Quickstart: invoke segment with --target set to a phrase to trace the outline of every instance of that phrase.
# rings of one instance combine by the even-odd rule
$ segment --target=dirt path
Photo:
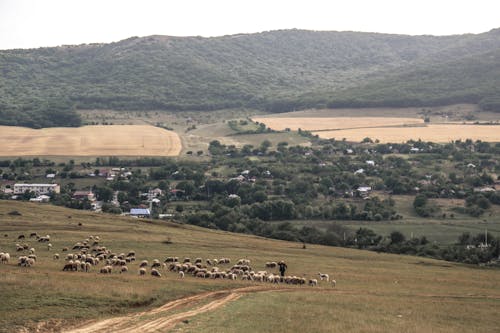
[[[143,333],[164,331],[172,328],[180,322],[190,317],[209,311],[214,310],[226,304],[239,298],[244,294],[257,292],[286,290],[287,288],[282,289],[261,287],[250,287],[228,290],[218,291],[191,296],[170,302],[158,308],[143,312],[137,313],[132,315],[112,318],[95,322],[89,322],[77,327],[63,332],[67,333],[122,332],[139,332]]]

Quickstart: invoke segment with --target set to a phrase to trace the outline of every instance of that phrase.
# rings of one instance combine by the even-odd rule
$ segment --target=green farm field
[[[373,332],[401,331],[408,332],[492,332],[498,329],[497,313],[500,309],[500,270],[414,257],[384,254],[343,248],[308,245],[304,250],[301,244],[211,230],[166,222],[157,222],[72,210],[46,205],[0,201],[0,252],[11,252],[11,263],[0,265],[0,313],[0,332],[43,332],[66,331],[70,332],[133,331],[156,332],[284,332],[301,331],[330,332],[334,331]],[[238,280],[200,279],[188,275],[182,280],[176,274],[162,270],[161,278],[137,275],[140,260],[163,259],[167,256],[213,258],[228,257],[234,262],[241,258],[249,259],[254,270],[265,270],[266,261],[285,260],[289,266],[287,274],[308,278],[318,278],[317,272],[327,273],[337,281],[336,287],[321,280],[317,287],[264,283]],[[61,250],[85,239],[91,235],[100,235],[100,245],[117,253],[135,250],[137,261],[129,265],[129,273],[98,274],[100,265],[87,272],[63,272],[65,252]],[[25,242],[36,249],[37,261],[32,268],[16,266],[17,255],[15,243]],[[32,232],[51,235],[52,250],[30,238]],[[58,261],[51,258],[56,251],[62,256]],[[25,234],[26,240],[17,240],[19,234]],[[14,210],[22,215],[11,215]]]
[[[360,228],[367,228],[372,230],[376,233],[388,237],[392,231],[398,231],[404,234],[406,238],[426,236],[429,241],[442,245],[446,245],[455,244],[462,233],[468,232],[473,235],[486,232],[485,230],[496,237],[500,237],[500,208],[493,206],[490,212],[479,218],[472,217],[468,215],[456,213],[452,208],[465,206],[463,200],[455,199],[431,199],[430,202],[440,208],[439,216],[427,218],[420,217],[415,213],[412,205],[414,196],[396,195],[391,197],[395,200],[395,207],[396,211],[403,215],[404,219],[391,221],[355,221],[351,220],[345,221],[295,220],[290,222],[300,226],[304,225],[313,226],[322,229],[326,229],[332,224],[336,224],[344,226],[354,231]],[[442,218],[443,213],[447,216]],[[380,196],[383,198],[387,196]]]

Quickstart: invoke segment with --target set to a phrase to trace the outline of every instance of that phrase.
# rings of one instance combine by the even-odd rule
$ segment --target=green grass
[[[197,279],[189,276],[180,281],[175,274],[166,271],[160,279],[149,276],[141,277],[137,275],[138,263],[141,259],[162,259],[168,256],[213,258],[228,257],[234,261],[240,258],[249,258],[255,270],[265,269],[265,261],[285,259],[289,265],[288,274],[313,278],[319,271],[328,273],[337,280],[337,289],[321,282],[318,288],[302,286],[287,292],[274,291],[246,295],[218,310],[190,318],[188,324],[179,324],[179,329],[197,329],[202,332],[269,331],[306,331],[325,332],[334,330],[363,331],[493,331],[497,311],[500,305],[500,271],[415,257],[384,254],[351,249],[310,245],[303,250],[301,244],[267,239],[164,222],[149,222],[141,220],[73,210],[52,206],[0,200],[0,251],[10,252],[14,258],[9,265],[0,265],[0,332],[11,332],[23,326],[35,331],[36,326],[43,324],[65,327],[76,322],[134,312],[156,307],[170,300],[207,291],[241,287],[254,284],[253,282]],[[130,265],[128,274],[114,273],[108,276],[98,274],[95,268],[91,273],[61,271],[65,260],[52,261],[52,253],[66,254],[60,249],[95,234],[100,235],[103,245],[117,253],[136,250],[138,261]],[[36,248],[38,260],[33,268],[20,268],[16,264],[15,244],[19,233],[51,234],[52,251],[35,241],[27,239],[27,243]],[[7,215],[11,210],[18,210],[22,216]]]
[[[215,311],[203,314],[186,324],[181,324],[174,332],[222,332],[226,333],[239,332],[292,332],[304,330],[308,332],[437,332],[454,332],[463,331],[472,332],[497,331],[496,311],[498,307],[498,301],[484,301],[471,298],[458,299],[428,295],[408,296],[395,294],[382,296],[374,293],[369,293],[362,295],[330,291],[302,293],[293,292],[263,293],[246,295],[229,305]],[[477,327],[477,317],[486,314],[488,318]]]

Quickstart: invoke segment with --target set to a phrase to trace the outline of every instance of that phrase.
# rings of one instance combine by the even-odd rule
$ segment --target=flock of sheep
[[[143,260],[139,263],[138,272],[140,276],[150,275],[158,278],[162,277],[162,273],[171,272],[176,273],[178,278],[182,279],[189,275],[197,278],[212,279],[242,280],[271,283],[275,284],[282,283],[286,284],[315,286],[319,284],[318,279],[287,275],[283,276],[267,270],[254,270],[251,266],[251,261],[247,259],[238,259],[234,265],[229,258],[207,259],[197,258],[193,260],[190,258],[168,257],[162,262],[158,259],[153,259],[151,263],[147,260]],[[65,259],[62,271],[78,271],[89,272],[95,270],[102,274],[123,273],[129,272],[129,266],[136,261],[136,251],[130,251],[126,253],[115,253],[100,244],[100,237],[96,235],[91,235],[85,239],[69,247],[62,248],[62,252],[68,252],[62,259],[58,252],[52,255],[53,260]],[[18,258],[17,264],[22,267],[32,267],[37,260],[35,247],[31,247],[26,243],[16,243],[16,252],[24,252]],[[41,243],[46,243],[46,250],[51,251],[50,235],[40,236],[32,232],[29,237]],[[318,272],[319,281],[324,281],[335,288],[337,282],[327,274]],[[0,252],[0,263],[5,264],[10,262],[10,253]],[[275,262],[267,262],[264,267],[273,271],[279,264]],[[26,239],[25,234],[17,236],[18,241]]]

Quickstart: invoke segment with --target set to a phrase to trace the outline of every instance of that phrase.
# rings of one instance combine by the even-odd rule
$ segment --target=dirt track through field
[[[268,291],[278,291],[281,289],[273,289],[262,287],[247,287],[237,289],[211,292],[192,296],[170,302],[158,308],[143,312],[127,316],[117,317],[95,322],[86,323],[76,328],[64,331],[66,333],[123,332],[139,332],[143,333],[164,331],[172,328],[180,322],[190,317],[209,311],[214,310],[226,304],[239,298],[244,294],[249,293]]]

